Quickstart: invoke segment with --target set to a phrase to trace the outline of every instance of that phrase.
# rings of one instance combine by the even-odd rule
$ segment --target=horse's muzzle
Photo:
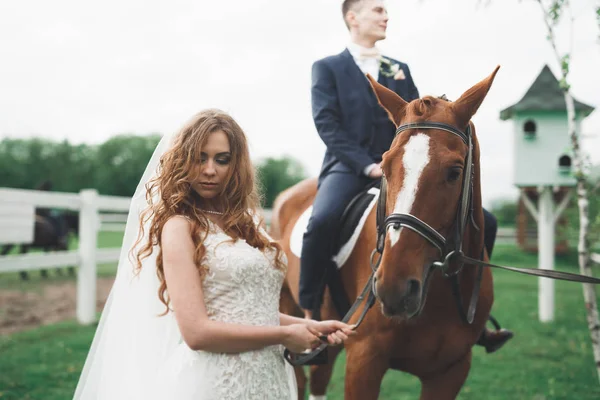
[[[382,282],[376,282],[376,293],[379,300],[382,304],[382,308],[383,312],[386,317],[397,317],[410,318],[417,314],[420,309],[422,289],[421,281],[416,279],[409,279],[388,286],[380,284]]]

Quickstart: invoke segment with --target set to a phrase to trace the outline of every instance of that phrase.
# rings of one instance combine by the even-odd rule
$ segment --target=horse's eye
[[[447,172],[447,181],[449,182],[453,182],[457,181],[461,174],[462,170],[462,168],[458,167],[451,167],[453,168],[449,168]]]

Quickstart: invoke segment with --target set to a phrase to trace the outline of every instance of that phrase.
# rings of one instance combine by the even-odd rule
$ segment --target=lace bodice
[[[205,263],[208,267],[208,272],[203,281],[204,298],[209,318],[225,322],[255,325],[279,325],[279,303],[280,291],[284,277],[284,272],[275,268],[274,263],[275,251],[262,251],[251,246],[242,238],[233,244],[231,238],[227,235],[216,225],[211,222],[211,229],[204,244],[206,248]]]
[[[209,270],[203,281],[203,289],[206,307],[210,319],[231,323],[251,325],[279,325],[279,302],[280,292],[284,277],[284,272],[275,268],[274,263],[275,251],[263,252],[251,246],[242,238],[235,242],[216,225],[212,225],[204,244],[206,248],[205,262]],[[220,399],[284,399],[289,397],[288,377],[285,372],[285,362],[282,356],[284,346],[276,345],[259,350],[235,354],[203,353],[218,370],[213,389]]]

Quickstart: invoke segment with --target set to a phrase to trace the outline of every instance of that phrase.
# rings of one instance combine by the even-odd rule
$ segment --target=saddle
[[[313,319],[320,319],[320,308],[322,304],[324,292],[328,286],[335,308],[339,315],[345,315],[350,308],[350,302],[343,288],[339,271],[350,256],[369,214],[376,205],[379,193],[379,179],[366,187],[351,200],[345,208],[340,223],[340,229],[332,245],[332,259],[337,268],[330,268],[324,272],[323,277],[317,291],[317,301],[313,308]],[[302,245],[302,237],[306,229],[312,208],[311,206],[300,216],[293,229],[290,240],[290,246],[293,253],[300,257]]]
[[[334,242],[333,247],[335,256],[334,260],[340,269],[350,254],[363,227],[365,222],[360,219],[365,220],[371,210],[370,206],[376,204],[375,200],[379,193],[379,189],[376,184],[372,184],[356,195],[346,207],[342,216],[340,230],[339,234]],[[349,254],[345,254],[345,249]],[[377,185],[380,182],[376,181]]]

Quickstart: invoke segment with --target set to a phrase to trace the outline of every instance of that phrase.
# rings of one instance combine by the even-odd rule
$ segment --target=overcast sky
[[[218,107],[231,113],[248,133],[254,160],[269,156],[292,155],[303,163],[310,175],[317,175],[325,148],[314,127],[310,111],[310,69],[316,59],[343,51],[349,36],[341,18],[340,0],[236,0],[194,1],[106,0],[99,2],[76,0],[22,0],[0,2],[0,136],[5,137],[42,137],[97,144],[116,134],[176,131],[192,114],[206,107]],[[514,197],[512,122],[499,121],[500,110],[519,101],[546,62],[557,76],[557,64],[549,45],[539,7],[534,0],[495,0],[485,7],[477,0],[387,0],[389,15],[388,38],[378,45],[386,55],[408,63],[421,95],[445,93],[451,100],[493,71],[495,65],[502,65],[492,88],[474,119],[481,145],[484,202],[488,204],[495,198]],[[573,33],[572,90],[577,99],[595,107],[600,106],[600,47],[592,0],[572,0],[576,23]],[[592,136],[584,140],[584,148],[596,162],[600,162],[600,111],[595,111],[583,122],[583,133]],[[570,42],[568,25],[559,28],[561,50],[567,50]]]

